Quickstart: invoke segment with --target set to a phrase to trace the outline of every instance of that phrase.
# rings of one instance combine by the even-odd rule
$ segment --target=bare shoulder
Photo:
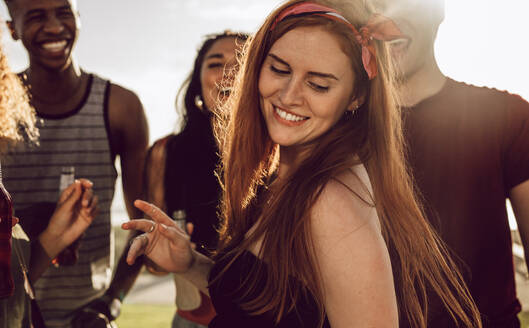
[[[117,153],[122,155],[134,147],[145,151],[148,143],[148,128],[147,121],[142,104],[138,96],[132,91],[115,84],[110,85],[108,104],[108,117],[113,147]]]
[[[316,259],[321,275],[324,297],[325,309],[332,327],[396,327],[398,322],[398,314],[389,254],[380,229],[380,224],[375,206],[372,200],[369,178],[364,166],[356,166],[332,179],[324,186],[311,211],[311,231]]]
[[[379,229],[379,222],[374,203],[370,181],[366,170],[363,165],[357,165],[343,172],[331,180],[324,186],[311,211],[313,224],[319,227],[323,227],[323,232],[332,233],[334,229],[343,232],[355,230],[367,224]]]
[[[164,137],[155,141],[151,147],[149,148],[147,158],[147,162],[151,165],[158,163],[165,163],[165,161],[167,153],[167,142],[169,141],[170,135],[165,137]]]
[[[334,179],[363,200],[367,203],[374,204],[373,193],[372,187],[369,176],[365,167],[363,164],[359,164],[352,167],[344,171],[337,175]]]
[[[143,107],[139,98],[134,92],[130,90],[116,84],[111,83],[110,86],[108,103],[110,112],[116,112],[124,115],[128,113],[128,114],[132,114],[136,111],[140,111],[143,112]],[[133,113],[128,112],[133,110]]]

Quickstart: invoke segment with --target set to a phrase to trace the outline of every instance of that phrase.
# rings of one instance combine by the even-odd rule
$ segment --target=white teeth
[[[67,43],[66,39],[61,41],[49,42],[47,42],[42,44],[42,48],[49,51],[58,51],[62,50],[66,47]]]
[[[276,112],[281,118],[286,120],[296,122],[307,119],[305,117],[299,116],[289,113],[286,112],[276,107],[274,107],[274,108]]]

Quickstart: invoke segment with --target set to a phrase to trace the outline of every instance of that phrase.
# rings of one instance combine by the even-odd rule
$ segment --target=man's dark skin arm
[[[111,84],[110,89],[108,111],[111,134],[111,144],[113,152],[120,158],[124,198],[128,214],[131,219],[143,217],[141,213],[133,205],[133,201],[141,196],[143,185],[143,170],[148,144],[148,125],[141,102],[134,93],[119,86]],[[126,257],[130,243],[128,241],[125,248],[119,259],[110,287],[102,298],[105,303],[109,304],[116,299],[122,301],[133,285],[143,265],[143,260],[137,261],[132,267],[126,263]],[[135,235],[131,232],[128,239],[132,239]],[[113,318],[118,314],[110,311]]]

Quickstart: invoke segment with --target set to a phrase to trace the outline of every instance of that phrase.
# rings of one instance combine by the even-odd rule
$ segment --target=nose
[[[288,79],[279,94],[279,98],[283,105],[292,106],[301,105],[303,101],[303,95],[301,90],[303,81],[293,76]]]
[[[49,15],[47,19],[43,28],[44,32],[52,34],[58,34],[62,33],[65,27],[64,26],[60,19],[59,19],[54,15]]]

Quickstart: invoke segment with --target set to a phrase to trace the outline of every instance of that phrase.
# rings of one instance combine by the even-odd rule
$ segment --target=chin
[[[296,142],[290,139],[291,138],[282,137],[278,137],[270,136],[270,138],[274,144],[276,144],[282,147],[288,147],[294,145]]]
[[[50,71],[52,71],[61,72],[66,70],[70,67],[72,62],[71,60],[67,60],[65,63],[64,61],[55,63],[51,62],[43,62],[42,61],[41,66]]]

